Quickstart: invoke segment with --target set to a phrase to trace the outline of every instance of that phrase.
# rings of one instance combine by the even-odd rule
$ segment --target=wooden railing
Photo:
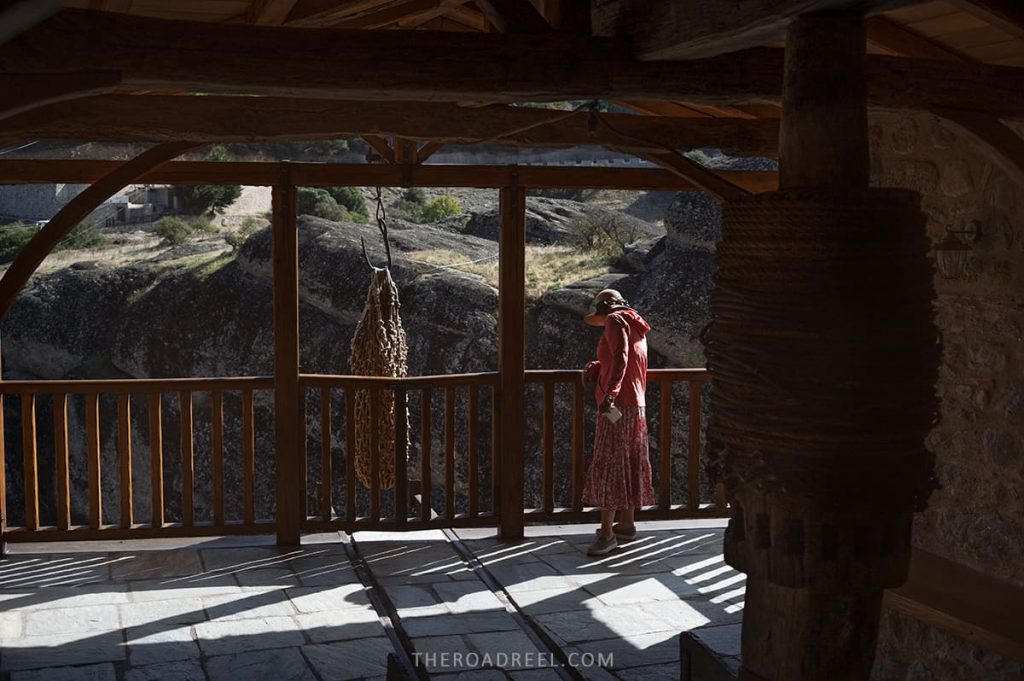
[[[483,373],[417,377],[398,379],[343,376],[301,375],[300,391],[304,395],[308,426],[318,422],[316,438],[307,437],[306,449],[319,452],[319,460],[307,456],[307,475],[318,472],[318,489],[309,494],[304,530],[412,529],[495,525],[498,478],[494,464],[497,373]],[[359,391],[370,392],[371,421],[377,421],[372,411],[377,402],[375,393],[388,390],[394,394],[396,407],[395,480],[394,490],[381,490],[378,485],[366,486],[357,481],[355,458],[346,454],[355,450],[355,431],[349,425],[355,421],[355,395]],[[334,434],[337,430],[344,442],[344,469],[334,466]],[[461,413],[466,417],[466,439],[459,448],[457,422]],[[482,431],[481,398],[487,398],[487,432]],[[334,501],[334,492],[339,486],[344,492],[344,513]],[[407,464],[406,435],[419,454]],[[369,451],[377,450],[376,429],[371,429]],[[466,473],[460,484],[457,468],[461,462]],[[482,456],[481,438],[487,437],[486,457]],[[378,479],[376,459],[371,479]],[[358,515],[358,508],[368,509],[368,514]],[[435,503],[433,491],[440,491]],[[433,446],[438,438],[442,446]]]
[[[656,505],[639,511],[638,517],[644,519],[663,519],[726,516],[727,512],[721,488],[709,491],[701,476],[703,386],[711,377],[705,369],[655,369],[648,372],[647,419],[658,427],[649,433],[654,468]],[[525,509],[527,522],[571,522],[596,520],[598,512],[595,508],[585,509],[582,495],[585,479],[585,462],[593,445],[592,426],[597,413],[592,393],[581,384],[581,371],[535,371],[527,371],[527,386],[536,386],[540,394],[541,414],[540,484],[539,507]],[[680,400],[674,395],[681,390],[687,411],[685,443],[676,443],[673,438],[674,406]],[[563,393],[571,394],[571,407],[567,410],[555,409],[558,386],[563,386]],[[569,431],[568,447],[556,448],[556,435],[558,430]],[[685,453],[685,466],[678,466],[674,453],[678,450]],[[685,491],[684,500],[676,499],[677,490]],[[559,458],[567,461],[567,465],[559,466]],[[566,452],[569,456],[557,457],[559,451]],[[565,491],[559,499],[559,489]]]
[[[6,531],[6,540],[44,540],[192,536],[274,532],[274,521],[257,518],[255,394],[273,389],[272,378],[234,378],[134,380],[0,381],[0,399],[19,401],[23,471],[24,525]],[[225,487],[225,396],[237,399],[241,423],[238,442],[241,488],[229,491],[239,511],[229,518],[226,511],[229,492]],[[209,401],[208,412],[200,415],[208,426],[208,446],[203,448],[203,462],[209,466],[209,507],[205,518],[198,517],[196,498],[196,396]],[[142,478],[148,478],[150,501],[140,524],[135,503],[135,484]],[[43,517],[40,513],[40,482],[53,492],[52,512]],[[72,465],[84,461],[85,490],[72,488]],[[117,503],[110,503],[103,497],[113,481],[107,469],[116,468]],[[140,445],[148,451],[147,474],[135,470],[141,459],[134,450]],[[37,422],[37,412],[42,408],[52,413],[52,440],[48,427]],[[81,421],[83,441],[69,438],[70,419]],[[133,428],[134,412],[141,402],[146,416],[144,427]],[[40,462],[53,460],[53,476],[40,480]],[[177,422],[177,434],[165,433],[165,424],[170,417]],[[42,447],[52,448],[52,458],[39,456]],[[177,463],[172,469],[166,464],[176,452]],[[108,523],[108,514],[116,517],[116,523]]]
[[[305,435],[285,457],[273,451],[273,380],[267,377],[195,379],[47,381],[0,381],[0,398],[19,403],[22,468],[21,483],[24,521],[4,532],[7,540],[78,539],[179,536],[275,532],[274,489],[261,489],[255,471],[287,464],[302,468],[303,531],[489,526],[497,525],[501,495],[498,373],[395,378],[300,375],[300,414],[305,414]],[[526,371],[527,393],[539,391],[526,415],[527,469],[525,521],[537,523],[592,521],[598,510],[585,507],[582,493],[595,416],[593,400],[578,371]],[[726,515],[724,500],[701,479],[702,387],[710,375],[702,369],[649,371],[648,407],[657,504],[639,513],[646,520]],[[370,392],[371,420],[376,420],[374,393],[392,392],[396,403],[395,480],[393,489],[381,490],[379,461],[373,461],[369,485],[358,479],[355,458],[355,394]],[[147,508],[136,508],[136,485],[149,485]],[[38,423],[38,412],[51,412],[52,427]],[[687,419],[672,419],[678,405],[685,405]],[[40,514],[40,490],[47,494],[46,513]],[[371,429],[369,450],[376,451],[376,429]],[[685,437],[673,438],[673,425],[684,429]],[[104,491],[116,490],[116,501],[105,498]],[[225,420],[225,404],[230,404],[232,419]]]

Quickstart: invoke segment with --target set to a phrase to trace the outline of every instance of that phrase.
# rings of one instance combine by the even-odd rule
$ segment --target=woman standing
[[[647,359],[646,335],[651,326],[613,289],[604,289],[594,298],[594,312],[584,319],[588,325],[605,327],[597,349],[598,360],[586,365],[583,381],[596,383],[595,395],[598,408],[594,454],[583,492],[583,501],[601,508],[601,524],[596,541],[588,548],[588,555],[604,555],[618,547],[618,538],[626,540],[635,538],[634,512],[637,508],[654,503],[645,406]],[[619,522],[614,524],[615,511],[619,511]]]

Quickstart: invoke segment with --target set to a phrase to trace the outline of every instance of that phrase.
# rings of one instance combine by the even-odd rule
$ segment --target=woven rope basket
[[[351,374],[363,376],[404,377],[407,373],[407,344],[399,313],[399,304],[397,288],[388,270],[375,268],[369,288],[365,308],[353,338],[350,360]],[[371,422],[370,390],[356,390],[355,396],[355,468],[358,479],[368,488],[373,485],[372,473],[374,457],[379,463],[379,489],[391,489],[395,483],[395,418],[394,393],[383,390],[377,390],[377,422]],[[371,431],[376,428],[376,452],[371,451]]]

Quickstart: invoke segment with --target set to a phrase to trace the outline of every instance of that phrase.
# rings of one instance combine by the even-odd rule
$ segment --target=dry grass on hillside
[[[526,246],[526,292],[529,300],[537,300],[547,291],[561,288],[571,283],[584,280],[609,272],[611,268],[606,257],[582,252],[578,249],[570,246]],[[476,260],[456,251],[434,249],[409,253],[409,259],[415,262],[450,268],[483,276],[492,287],[498,287],[498,260],[497,255],[481,260]]]

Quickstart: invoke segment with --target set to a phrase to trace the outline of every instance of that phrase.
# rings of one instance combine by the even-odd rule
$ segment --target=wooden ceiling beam
[[[246,23],[258,25],[282,25],[296,5],[297,0],[252,0],[252,4],[248,10]]]
[[[535,166],[417,165],[405,167],[395,165],[371,164],[171,161],[136,179],[138,183],[166,184],[237,184],[263,186],[275,185],[287,173],[296,186],[373,186],[502,187],[516,184],[526,188],[594,188],[652,190],[678,190],[699,188],[692,182],[662,168],[631,168]],[[122,165],[119,161],[57,160],[0,160],[0,184],[76,183],[91,184]],[[777,174],[773,172],[747,171],[721,171],[718,175],[733,184],[755,193],[777,189]]]
[[[410,15],[430,9],[437,8],[439,0],[405,0],[398,4],[380,8],[352,18],[332,24],[331,28],[342,29],[374,29],[384,27]]]
[[[601,114],[611,127],[600,125],[592,131],[586,111],[567,116],[565,111],[497,105],[473,108],[441,103],[393,102],[353,102],[252,97],[125,95],[113,95],[78,99],[0,121],[0,142],[8,144],[27,139],[55,139],[105,141],[144,141],[187,140],[197,142],[219,142],[265,140],[302,140],[362,136],[391,137],[430,142],[465,143],[488,141],[527,147],[564,147],[593,144],[614,144],[623,149],[643,151],[716,147],[736,155],[774,155],[778,142],[778,121],[738,120],[706,118],[689,119],[621,114]],[[610,130],[614,129],[640,141],[624,139]],[[378,150],[385,159],[393,160],[393,152]]]
[[[0,101],[0,121],[44,106],[90,96],[114,92],[121,84],[120,73],[116,71],[104,71],[92,72],[86,71],[73,74],[35,74],[31,75],[9,74],[0,74],[0,92],[5,93]]]
[[[66,4],[64,0],[15,0],[0,6],[0,46],[6,42],[57,12]]]
[[[284,22],[289,26],[298,27],[320,28],[333,25],[342,20],[370,11],[393,4],[397,0],[299,0],[296,4]]]
[[[302,31],[283,28],[162,21],[132,16],[66,10],[0,48],[0,73],[75,73],[84,70],[120,70],[125,89],[317,97],[359,100],[473,101],[486,103],[586,99],[682,100],[699,104],[722,105],[778,101],[782,89],[783,51],[763,48],[687,62],[642,62],[635,60],[628,40],[553,33],[545,35],[445,34],[430,32]],[[866,59],[870,104],[876,108],[929,110],[938,107],[984,111],[1007,118],[1024,117],[1024,69],[991,65],[971,65],[870,55]]]
[[[492,26],[500,33],[516,33],[520,34],[543,33],[551,31],[552,27],[544,17],[529,0],[474,0]]]
[[[436,7],[400,19],[394,23],[400,28],[417,28],[424,25],[437,18],[445,16],[457,8],[461,7],[472,0],[440,0]]]
[[[954,5],[1019,38],[1024,38],[1024,4],[1019,0],[948,0]]]
[[[965,56],[949,47],[934,41],[929,38],[883,16],[876,16],[866,19],[865,26],[869,42],[900,56],[921,59],[963,61],[968,60]]]
[[[704,58],[768,44],[782,39],[789,22],[803,14],[841,10],[877,10],[892,6],[912,4],[916,0],[906,0],[895,3],[890,0],[745,0],[741,2],[723,2],[717,0],[604,0],[599,2],[596,15],[600,18],[594,32],[603,35],[629,34],[635,37],[636,57],[642,60],[670,60]]]

